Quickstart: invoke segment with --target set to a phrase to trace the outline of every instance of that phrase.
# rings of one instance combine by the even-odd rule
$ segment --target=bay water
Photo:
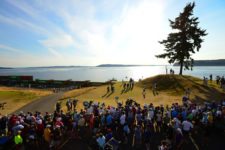
[[[83,67],[53,67],[49,68],[45,67],[41,68],[42,67],[32,68],[24,68],[4,69],[0,69],[0,75],[30,75],[34,77],[34,79],[40,79],[47,80],[51,79],[56,80],[65,80],[82,81],[89,80],[95,82],[103,82],[107,81],[111,79],[115,79],[119,81],[123,80],[125,81],[130,79],[128,78],[133,78],[135,81],[160,74],[166,74],[166,67],[168,74],[171,68],[175,71],[175,74],[179,73],[179,66],[142,66],[120,67],[104,67],[86,66]],[[209,75],[212,74],[214,79],[217,75],[221,76],[225,76],[225,66],[195,66],[192,71],[190,70],[184,70],[183,75],[190,75],[202,78],[204,76],[209,78]]]

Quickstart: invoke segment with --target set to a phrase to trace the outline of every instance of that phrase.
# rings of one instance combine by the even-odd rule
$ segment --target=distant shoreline
[[[15,68],[4,67],[0,67],[0,69],[13,69]]]
[[[221,66],[225,66],[225,59],[220,59],[216,60],[195,60],[193,65],[194,67],[197,66],[218,66],[216,67]],[[172,66],[180,66],[178,65],[180,64],[176,63]]]
[[[173,66],[171,65],[131,65],[115,64],[101,64],[103,65],[91,66],[46,66],[30,67],[15,67],[11,68],[7,67],[0,67],[0,69],[30,69],[35,68],[33,69],[38,68],[51,68],[49,69],[54,68],[75,68],[90,67],[135,67],[150,66]]]
[[[102,64],[95,67],[138,67],[141,66],[139,67],[144,66],[166,66],[164,65],[131,65],[117,64]]]
[[[23,69],[32,68],[65,68],[82,67],[133,67],[150,66],[179,66],[178,62],[173,64],[156,65],[146,65],[130,64],[102,64],[95,66],[81,66],[83,65],[77,66],[72,66],[74,65],[66,66],[44,66],[28,67],[0,67],[0,69],[20,69],[25,68]],[[221,66],[225,66],[225,59],[220,59],[216,60],[195,60],[193,65],[194,67],[197,66],[214,66],[216,67]]]

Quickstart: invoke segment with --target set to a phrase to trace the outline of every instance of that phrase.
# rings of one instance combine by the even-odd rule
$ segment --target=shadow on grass
[[[114,92],[110,91],[112,92],[108,92],[103,95],[102,98],[106,97],[107,98],[111,96]]]
[[[102,97],[103,98],[110,92],[106,92]]]
[[[107,98],[111,96],[114,92],[110,92],[106,97]]]
[[[129,87],[130,88],[123,89],[120,94],[123,95],[121,94],[126,93],[133,90],[133,88]]]
[[[199,96],[200,95],[195,95],[194,99],[193,97],[193,102],[198,103],[204,102],[208,102],[217,101],[217,102],[225,98],[225,92],[222,92],[214,87],[206,86],[202,85],[198,86],[195,85],[192,87],[198,90],[198,93],[200,93],[204,95],[204,98]]]

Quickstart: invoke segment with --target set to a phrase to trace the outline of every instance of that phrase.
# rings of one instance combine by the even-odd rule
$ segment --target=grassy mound
[[[99,87],[93,87],[78,89],[73,90],[65,93],[61,101],[65,111],[66,110],[65,105],[67,98],[75,98],[79,100],[77,108],[78,110],[83,108],[83,102],[87,100],[92,100],[96,102],[103,102],[107,105],[111,105],[116,106],[115,97],[117,96],[119,97],[119,101],[124,102],[129,98],[132,98],[142,105],[152,103],[155,105],[170,105],[173,103],[182,103],[182,97],[185,93],[185,89],[190,88],[191,90],[190,99],[194,102],[198,103],[202,103],[206,101],[218,101],[225,98],[225,92],[217,85],[216,85],[215,81],[209,82],[208,86],[204,86],[202,79],[190,76],[168,75],[159,75],[154,77],[148,78],[136,83],[133,90],[123,91],[123,86],[121,82],[116,82],[114,85],[115,89],[115,93],[106,93],[107,85],[97,86]],[[154,95],[152,91],[152,85],[156,82],[158,86],[158,95]],[[143,98],[142,92],[144,87],[146,90],[146,98]]]
[[[198,78],[190,76],[171,75],[170,75],[159,75],[152,77],[144,79],[145,80],[140,81],[137,85],[144,88],[151,89],[154,83],[157,83],[157,89],[160,91],[171,91],[177,92],[174,94],[181,94],[181,92],[183,93],[188,87],[190,88],[198,86],[203,86],[200,84],[202,81],[202,80]]]
[[[185,91],[185,89],[190,88],[191,90],[191,98],[192,100],[197,102],[202,100],[205,101],[217,101],[221,100],[225,98],[225,93],[220,87],[219,89],[219,85],[216,85],[215,81],[208,81],[208,86],[203,85],[203,80],[199,78],[196,77],[183,75],[184,76],[176,75],[156,75],[158,76],[151,77],[143,80],[137,83],[137,85],[143,88],[152,89],[153,84],[157,82],[157,89],[162,92],[162,91],[165,92],[170,95],[180,95],[180,96],[184,95]]]

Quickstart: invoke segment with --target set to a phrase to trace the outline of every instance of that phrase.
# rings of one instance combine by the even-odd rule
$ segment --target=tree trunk
[[[183,69],[183,61],[181,61],[180,64],[180,71],[179,75],[182,75]]]

